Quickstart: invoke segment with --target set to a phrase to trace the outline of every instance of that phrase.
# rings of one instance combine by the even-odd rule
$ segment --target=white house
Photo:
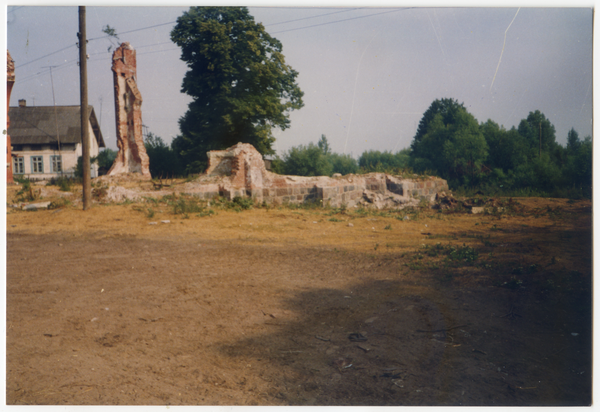
[[[80,106],[41,106],[27,107],[25,100],[19,100],[19,107],[9,107],[10,125],[8,132],[11,137],[13,173],[16,177],[23,177],[35,180],[42,180],[60,176],[73,177],[75,172],[78,157],[82,155]],[[89,105],[89,116],[90,158],[98,155],[99,149],[105,145],[93,107]],[[91,177],[98,177],[98,164],[92,164]]]

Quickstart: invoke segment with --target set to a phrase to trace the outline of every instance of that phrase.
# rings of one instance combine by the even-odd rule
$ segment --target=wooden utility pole
[[[81,138],[82,142],[83,184],[83,210],[87,210],[91,205],[91,176],[90,153],[89,123],[88,104],[87,76],[86,27],[86,6],[79,6],[79,34],[78,32],[79,44],[80,86]]]

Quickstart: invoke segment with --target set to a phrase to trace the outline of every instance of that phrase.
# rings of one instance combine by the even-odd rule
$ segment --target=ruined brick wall
[[[7,106],[6,104],[7,112],[7,131],[10,126],[10,119],[8,115],[10,100],[11,93],[15,80],[15,68],[14,63],[8,50],[7,51]],[[11,140],[9,135],[7,133],[7,184],[14,184],[13,175],[13,170],[12,153]]]
[[[448,186],[445,180],[433,177],[417,179],[404,179],[382,173],[374,173],[363,175],[350,175],[333,178],[324,176],[314,177],[288,176],[277,175],[266,170],[261,154],[251,145],[240,143],[223,151],[212,151],[208,153],[209,165],[204,175],[194,182],[189,184],[187,191],[203,199],[222,196],[230,200],[236,197],[251,197],[257,202],[264,202],[277,204],[315,202],[336,207],[346,206],[351,207],[361,204],[370,204],[376,207],[400,207],[416,205],[422,200],[434,201],[437,192],[448,190]]]
[[[124,42],[114,51],[112,67],[114,83],[115,108],[118,154],[107,175],[115,175],[125,173],[138,173],[146,178],[150,178],[149,163],[149,158],[146,152],[143,139],[141,112],[142,97],[136,83],[136,52],[128,42]]]

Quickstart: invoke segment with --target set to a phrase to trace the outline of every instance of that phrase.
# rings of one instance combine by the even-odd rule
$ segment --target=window
[[[13,170],[14,174],[24,174],[24,158],[22,157],[15,157],[14,160],[14,166]]]
[[[57,155],[58,156],[51,156],[52,172],[57,173],[62,172],[62,160],[61,156]]]
[[[41,156],[31,156],[31,172],[34,173],[43,173],[43,157]]]

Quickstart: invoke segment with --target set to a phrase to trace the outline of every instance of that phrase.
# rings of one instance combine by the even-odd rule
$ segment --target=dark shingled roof
[[[26,107],[9,107],[10,126],[8,132],[11,138],[11,145],[24,145],[48,144],[57,142],[57,119],[58,121],[58,132],[61,144],[75,144],[81,142],[80,113],[80,106],[56,106],[56,117],[54,106],[36,106]],[[88,109],[90,116],[90,121],[99,147],[106,147],[93,108],[90,104]]]

